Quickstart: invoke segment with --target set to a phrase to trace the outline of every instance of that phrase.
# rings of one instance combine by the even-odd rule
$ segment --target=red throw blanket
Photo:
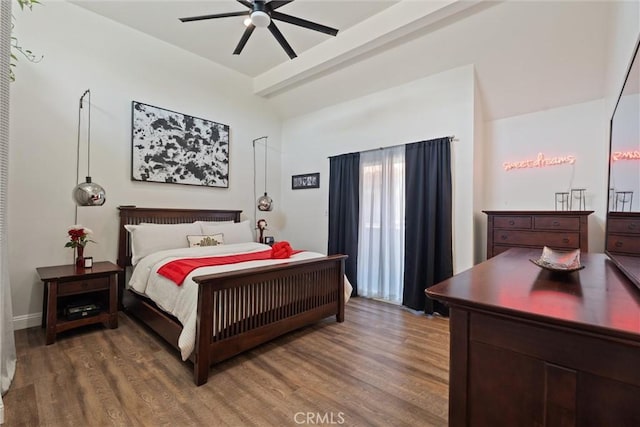
[[[198,258],[186,258],[169,262],[162,266],[158,271],[159,274],[173,281],[180,287],[187,276],[194,270],[200,267],[217,266],[257,260],[280,259],[285,259],[296,253],[302,252],[299,250],[293,250],[288,242],[284,241],[275,243],[272,248],[262,251],[243,254],[229,255]]]

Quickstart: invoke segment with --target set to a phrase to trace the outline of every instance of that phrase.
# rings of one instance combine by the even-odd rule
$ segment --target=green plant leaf
[[[31,50],[25,49],[19,45],[17,37],[12,34],[11,37],[11,59],[16,62],[18,58],[14,52],[20,52],[28,61],[36,63],[41,61],[43,57],[37,58]],[[25,7],[32,11],[33,5],[40,4],[40,0],[16,0],[22,11],[24,11]],[[16,63],[11,61],[9,73],[10,81],[14,82],[16,78],[14,69],[11,67],[16,67]],[[13,21],[15,18],[12,13],[11,31],[13,32],[15,25]]]

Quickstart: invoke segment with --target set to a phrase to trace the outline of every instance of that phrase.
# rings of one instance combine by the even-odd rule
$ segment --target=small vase
[[[77,251],[76,266],[78,268],[84,268],[84,258],[83,254],[84,250],[84,247],[80,246],[76,247]]]

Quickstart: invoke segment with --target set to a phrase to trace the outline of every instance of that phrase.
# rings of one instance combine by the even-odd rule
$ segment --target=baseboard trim
[[[14,331],[38,326],[41,326],[42,317],[42,313],[33,313],[31,314],[17,316],[13,317],[13,323]]]

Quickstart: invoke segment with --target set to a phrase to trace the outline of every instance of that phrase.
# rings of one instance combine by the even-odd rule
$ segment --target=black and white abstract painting
[[[228,188],[229,174],[229,126],[133,101],[132,106],[132,179],[140,181],[170,183]]]

